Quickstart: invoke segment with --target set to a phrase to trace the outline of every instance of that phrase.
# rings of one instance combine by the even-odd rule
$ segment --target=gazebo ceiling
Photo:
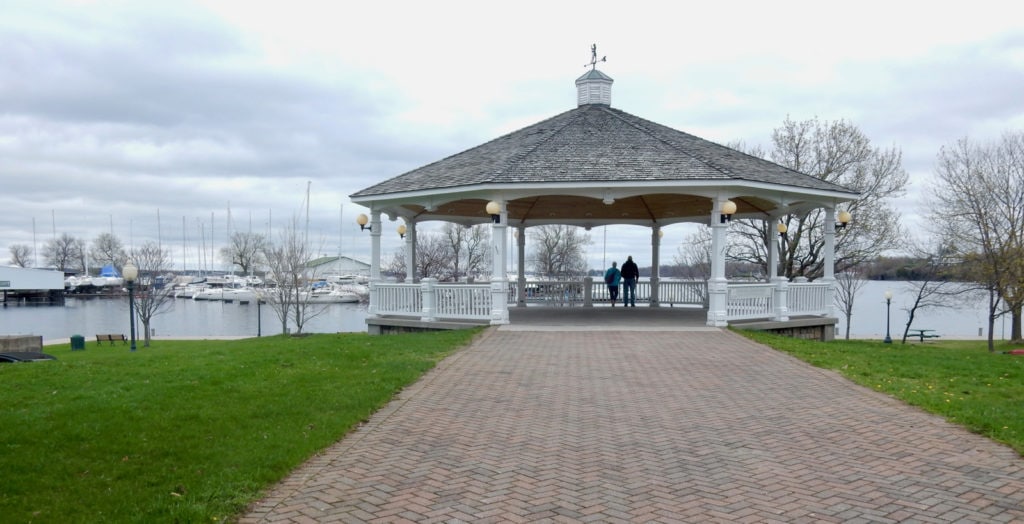
[[[468,225],[490,221],[484,205],[491,200],[506,202],[510,225],[532,225],[558,223],[585,226],[611,224],[663,225],[680,222],[705,222],[712,219],[713,201],[728,198],[738,205],[737,217],[763,218],[837,204],[858,198],[854,191],[635,116],[602,103],[593,103],[582,91],[580,107],[351,194],[353,201],[390,216],[419,221],[442,220]],[[577,83],[583,89],[590,80],[588,76]],[[597,79],[610,85],[610,78]]]
[[[701,195],[661,193],[645,194],[605,200],[586,196],[556,193],[515,198],[507,201],[508,224],[514,226],[522,225],[529,226],[545,224],[567,224],[588,227],[610,224],[663,225],[684,222],[707,222],[712,215],[712,199]],[[433,205],[432,209],[420,204],[408,203],[382,207],[382,211],[394,218],[401,217],[417,221],[440,220],[469,225],[490,222],[490,215],[484,210],[489,199],[476,197],[460,199]],[[817,206],[804,201],[793,201],[784,206],[775,201],[756,196],[736,197],[732,199],[737,205],[736,217],[753,218],[767,218],[786,212],[797,212]]]

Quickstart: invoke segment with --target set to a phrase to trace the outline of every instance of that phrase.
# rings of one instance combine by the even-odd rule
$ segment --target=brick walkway
[[[1014,451],[866,389],[724,331],[490,331],[472,346],[446,360],[358,430],[296,471],[240,520],[244,522],[792,522],[1024,522],[1024,461]]]

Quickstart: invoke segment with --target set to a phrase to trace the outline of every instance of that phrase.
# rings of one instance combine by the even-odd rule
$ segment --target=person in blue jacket
[[[609,290],[610,300],[611,305],[613,308],[618,297],[621,273],[617,268],[617,262],[613,262],[611,267],[606,272],[604,278]]]

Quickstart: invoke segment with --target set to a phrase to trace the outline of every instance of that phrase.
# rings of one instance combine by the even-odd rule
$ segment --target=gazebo
[[[528,293],[523,267],[527,227],[549,224],[564,224],[589,228],[617,223],[650,227],[652,272],[649,284],[649,304],[656,308],[666,294],[701,297],[697,306],[706,307],[708,326],[724,326],[739,320],[761,319],[784,323],[794,316],[833,318],[835,229],[845,226],[851,216],[839,207],[859,196],[852,190],[624,112],[611,106],[612,79],[592,66],[576,83],[579,106],[548,119],[351,194],[352,201],[370,208],[370,216],[360,215],[359,222],[371,234],[371,261],[369,319],[393,318],[428,323],[448,320],[509,323],[509,305],[527,306]],[[812,282],[790,282],[778,274],[779,243],[769,238],[769,279],[765,282],[729,282],[725,273],[726,232],[732,218],[758,219],[774,223],[782,216],[816,209],[825,209],[824,277]],[[426,221],[447,221],[467,226],[491,223],[492,269],[489,283],[442,283],[414,275],[417,225]],[[704,293],[688,294],[685,283],[662,282],[658,274],[661,227],[682,222],[707,224],[712,231],[711,276],[700,284]],[[410,277],[400,284],[381,280],[381,215],[399,221],[406,243],[406,265]],[[516,229],[519,270],[514,283],[507,276],[509,227]],[[587,280],[574,284],[585,305],[591,305],[604,285]]]

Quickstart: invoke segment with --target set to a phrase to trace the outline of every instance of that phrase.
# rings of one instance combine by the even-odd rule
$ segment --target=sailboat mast
[[[38,267],[37,239],[36,226],[36,220],[34,216],[32,218],[33,246],[33,268]]]
[[[311,181],[307,181],[306,202],[306,220],[304,238],[304,244],[308,245],[309,214],[310,202],[310,191]]]
[[[197,223],[200,235],[200,263],[201,273],[205,276],[208,272],[208,267],[206,259],[205,224],[201,220],[197,218]]]
[[[227,210],[226,238],[226,247],[230,252],[231,246],[231,235],[232,219],[231,214],[230,201],[228,201]],[[227,263],[229,266],[230,275],[234,275],[233,268],[234,265],[231,260],[228,260]]]
[[[182,273],[183,275],[187,273],[187,240],[186,219],[183,214],[182,221]]]

